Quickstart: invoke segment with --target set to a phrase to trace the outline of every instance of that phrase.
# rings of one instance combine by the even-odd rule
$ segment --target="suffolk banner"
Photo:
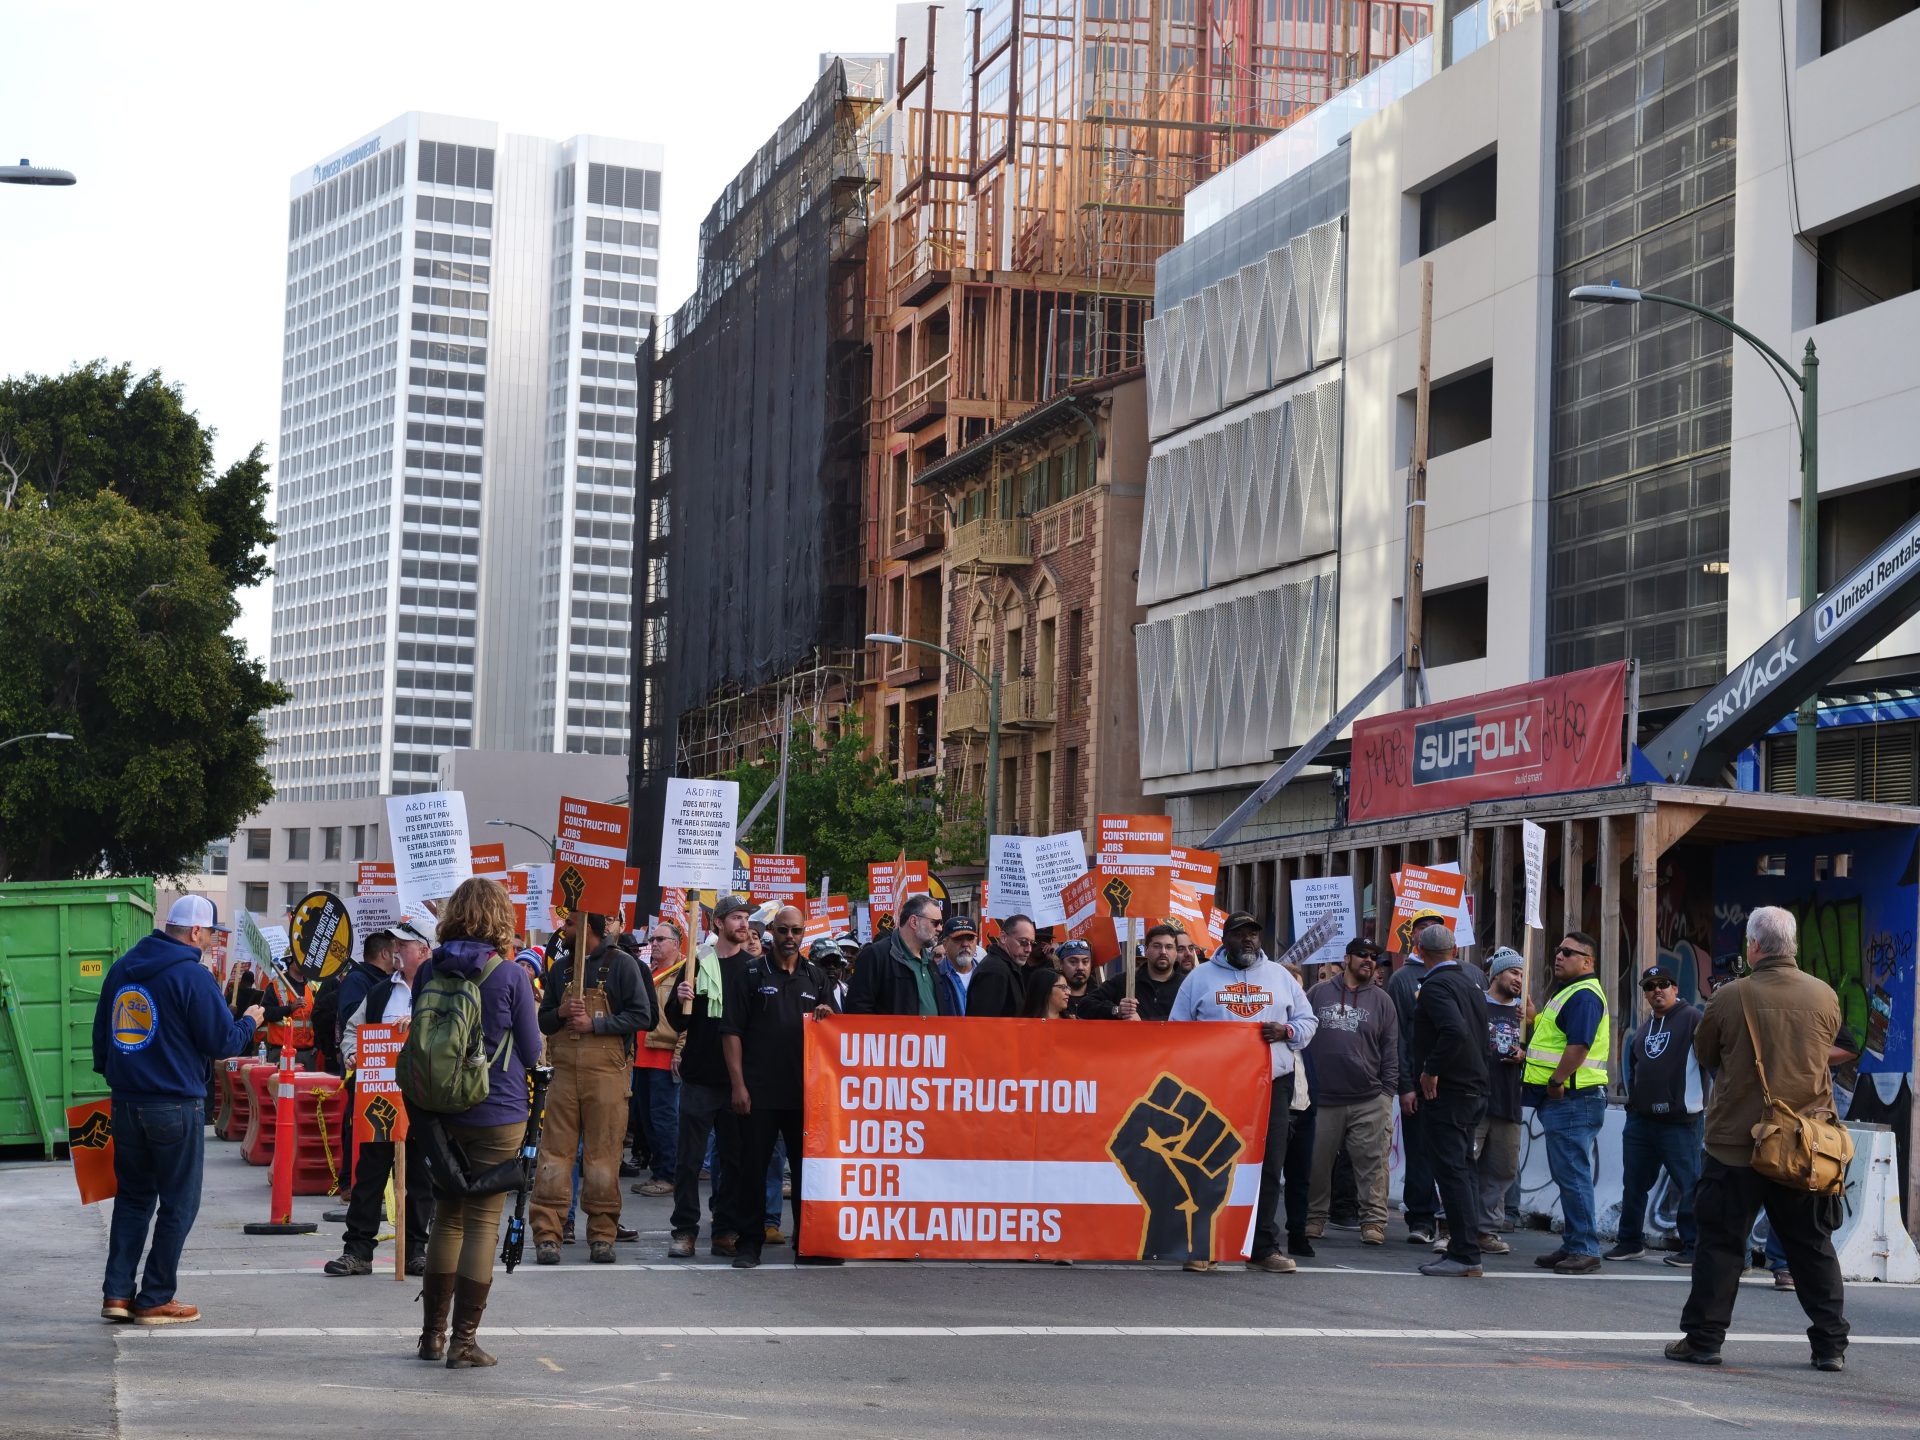
[[[1231,1259],[1249,1254],[1270,1096],[1270,1056],[1256,1026],[1232,1024],[1077,1025],[1025,1020],[937,1020],[837,1016],[805,1025],[806,1114],[802,1198],[806,1251],[849,1258],[1150,1260]]]
[[[1479,801],[1596,788],[1617,783],[1621,778],[1626,666],[1623,662],[1357,722],[1353,728],[1348,818],[1357,823],[1438,810]]]

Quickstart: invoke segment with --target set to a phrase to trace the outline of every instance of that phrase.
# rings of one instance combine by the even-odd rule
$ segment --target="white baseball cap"
[[[206,896],[189,894],[174,901],[168,912],[165,925],[183,928],[197,927],[223,933],[230,933],[230,927],[219,922],[216,905]]]

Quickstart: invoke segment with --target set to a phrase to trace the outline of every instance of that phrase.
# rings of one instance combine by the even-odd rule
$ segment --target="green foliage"
[[[894,860],[903,850],[910,859],[943,859],[955,825],[942,820],[941,796],[935,788],[904,787],[873,753],[856,714],[847,712],[835,733],[816,733],[805,718],[796,715],[789,749],[789,775],[786,814],[786,853],[806,856],[810,888],[817,893],[820,877],[830,876],[832,892],[866,899],[867,864]],[[779,776],[779,750],[777,740],[752,762],[742,763],[724,777],[739,782],[743,817]],[[751,854],[773,852],[778,800],[770,804],[742,843]]]
[[[222,474],[213,474],[211,436],[156,373],[135,380],[129,368],[92,364],[58,376],[0,380],[0,655],[0,737],[50,730],[72,733],[76,743],[29,741],[0,751],[0,879],[46,879],[106,872],[175,877],[273,795],[259,715],[288,697],[226,632],[240,611],[233,591],[267,574],[262,548],[274,538],[265,517],[266,469],[258,450]]]

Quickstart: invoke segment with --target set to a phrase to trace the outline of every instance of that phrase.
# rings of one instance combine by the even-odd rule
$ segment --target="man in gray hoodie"
[[[1317,1239],[1325,1230],[1331,1202],[1332,1174],[1338,1155],[1344,1150],[1355,1171],[1362,1242],[1373,1246],[1385,1243],[1387,1217],[1388,1157],[1392,1136],[1392,1110],[1399,1092],[1400,1031],[1394,1000],[1374,980],[1379,948],[1369,940],[1357,938],[1347,944],[1341,974],[1316,985],[1306,993],[1318,1025],[1310,1051],[1317,1113],[1306,1234]]]
[[[1249,914],[1239,911],[1227,918],[1221,949],[1212,960],[1195,966],[1176,995],[1169,1019],[1257,1023],[1271,1051],[1271,1105],[1262,1162],[1251,1257],[1251,1267],[1273,1273],[1290,1273],[1297,1268],[1280,1247],[1279,1207],[1297,1056],[1315,1036],[1317,1022],[1301,987],[1286,968],[1269,958],[1261,948],[1262,926]],[[1188,1268],[1205,1267],[1205,1261],[1192,1261]]]

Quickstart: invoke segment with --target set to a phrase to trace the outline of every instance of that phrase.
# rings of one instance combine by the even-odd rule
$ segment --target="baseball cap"
[[[970,917],[963,915],[954,915],[946,919],[941,928],[942,938],[960,935],[978,936],[977,924]]]
[[[734,913],[752,910],[752,905],[744,898],[736,894],[729,894],[720,898],[714,908],[714,913],[716,920],[724,919]]]
[[[1647,966],[1642,973],[1641,980],[1642,987],[1646,988],[1650,982],[1657,982],[1677,985],[1677,979],[1669,969],[1662,964],[1655,962]]]
[[[1498,975],[1506,971],[1524,969],[1524,958],[1510,947],[1498,947],[1488,958],[1488,973],[1490,977]]]
[[[168,926],[184,928],[201,928],[223,933],[230,933],[230,926],[220,923],[216,905],[209,898],[199,895],[183,895],[172,903],[164,923]]]
[[[1456,949],[1456,939],[1451,928],[1437,920],[1422,928],[1415,927],[1416,945],[1420,950],[1437,954],[1451,952]]]
[[[1344,953],[1349,956],[1377,959],[1381,953],[1380,947],[1371,940],[1364,937],[1356,937],[1347,942]]]
[[[1234,912],[1226,920],[1222,933],[1230,934],[1243,929],[1263,930],[1263,925],[1248,912]]]
[[[428,944],[432,943],[428,936],[420,931],[409,920],[402,920],[374,933],[383,933],[402,941],[415,941]]]

